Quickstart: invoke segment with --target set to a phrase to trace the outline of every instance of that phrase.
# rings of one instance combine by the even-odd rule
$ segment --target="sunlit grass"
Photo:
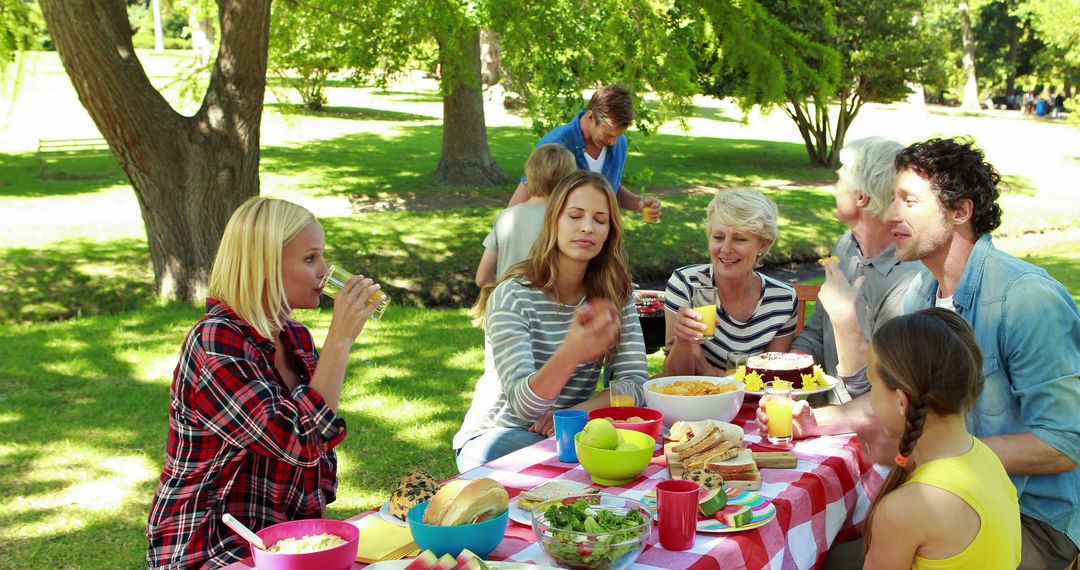
[[[107,528],[112,549],[106,567],[138,566],[144,553],[143,526],[164,456],[171,374],[183,337],[202,312],[197,307],[171,306],[64,322],[0,329],[0,443],[0,539],[0,553],[14,567],[65,566],[71,558],[61,549],[32,547],[45,539],[83,550],[93,549]],[[338,449],[341,462],[339,501],[330,506],[330,515],[341,519],[384,502],[403,471],[423,467],[443,479],[456,472],[448,441],[459,426],[482,366],[482,333],[470,326],[464,310],[424,309],[393,305],[381,322],[369,324],[352,353],[342,399],[342,413],[349,425],[349,435]],[[325,337],[330,310],[297,311],[296,317],[307,323],[320,343]],[[381,455],[393,448],[393,458]]]

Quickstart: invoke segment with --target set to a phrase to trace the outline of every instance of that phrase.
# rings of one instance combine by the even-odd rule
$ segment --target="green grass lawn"
[[[183,337],[202,312],[200,308],[155,301],[147,245],[137,204],[127,181],[109,159],[72,160],[48,165],[45,178],[39,178],[31,141],[36,131],[14,132],[0,146],[0,366],[0,568],[126,568],[143,566],[145,517],[163,463],[171,375]],[[272,102],[265,110],[261,169],[263,193],[303,202],[317,212],[327,231],[329,258],[378,278],[396,299],[384,320],[370,325],[352,353],[341,408],[351,431],[340,447],[340,494],[328,515],[341,519],[384,503],[401,473],[423,467],[442,479],[456,473],[449,440],[460,424],[482,366],[482,332],[470,327],[464,309],[474,298],[473,274],[491,219],[508,198],[515,182],[492,188],[439,188],[432,177],[441,144],[438,95],[410,85],[385,92],[336,88],[330,94],[346,101],[315,114]],[[664,221],[652,227],[633,217],[626,221],[628,256],[637,281],[664,280],[674,267],[705,260],[704,209],[716,187],[741,184],[764,189],[781,207],[781,236],[768,261],[808,260],[826,252],[844,228],[833,218],[832,171],[809,166],[795,133],[739,132],[736,114],[728,108],[701,106],[693,118],[694,130],[683,135],[667,127],[651,138],[633,134],[626,181],[636,191],[643,185],[664,200]],[[1080,204],[1048,193],[1040,172],[1004,171],[1013,189],[1002,198],[1007,212],[998,245],[1048,269],[1080,301]],[[61,124],[86,122],[73,95],[57,100],[69,84],[54,56],[42,56],[34,75],[27,78],[15,118],[37,111]],[[489,131],[492,154],[514,180],[537,137],[519,121],[496,116]],[[181,107],[175,78],[185,64],[176,54],[149,58],[149,75]],[[325,310],[297,312],[321,341],[331,313]],[[994,119],[959,118],[976,131]],[[653,354],[649,368],[658,372],[662,362]],[[23,121],[24,128],[37,129],[35,121]]]

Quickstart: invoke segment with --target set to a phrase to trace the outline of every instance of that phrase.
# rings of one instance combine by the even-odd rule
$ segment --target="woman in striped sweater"
[[[769,351],[787,351],[795,338],[798,297],[792,287],[755,271],[778,235],[776,204],[755,189],[720,189],[708,206],[705,225],[710,263],[681,267],[672,274],[666,288],[666,335],[669,352],[665,360],[664,373],[668,375],[725,375],[729,352],[753,354]],[[705,327],[701,317],[691,306],[691,290],[699,285],[716,287],[717,304],[715,336],[705,341],[701,336]]]
[[[529,259],[511,268],[497,286],[485,286],[474,308],[475,323],[485,328],[485,372],[477,382],[472,404],[453,442],[459,468],[462,472],[553,435],[552,412],[569,408],[589,410],[607,406],[610,400],[607,391],[594,396],[603,363],[611,367],[613,378],[635,381],[640,402],[647,371],[643,338],[631,295],[632,281],[623,258],[619,209],[610,185],[602,175],[579,170],[561,181],[550,199],[541,234],[531,250]]]

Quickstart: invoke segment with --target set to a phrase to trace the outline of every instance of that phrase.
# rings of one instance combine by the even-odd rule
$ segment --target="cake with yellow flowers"
[[[797,390],[803,388],[803,374],[814,376],[814,361],[811,355],[799,353],[775,352],[765,352],[748,358],[746,365],[746,373],[748,374],[756,372],[764,382],[779,380],[791,382],[792,388]]]

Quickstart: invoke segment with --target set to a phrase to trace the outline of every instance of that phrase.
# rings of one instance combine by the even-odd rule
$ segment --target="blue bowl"
[[[421,550],[431,550],[438,558],[447,553],[456,557],[466,548],[483,559],[494,550],[503,539],[508,523],[508,511],[492,519],[472,524],[452,526],[439,526],[425,524],[421,521],[430,501],[426,501],[411,508],[406,517],[414,541]]]

